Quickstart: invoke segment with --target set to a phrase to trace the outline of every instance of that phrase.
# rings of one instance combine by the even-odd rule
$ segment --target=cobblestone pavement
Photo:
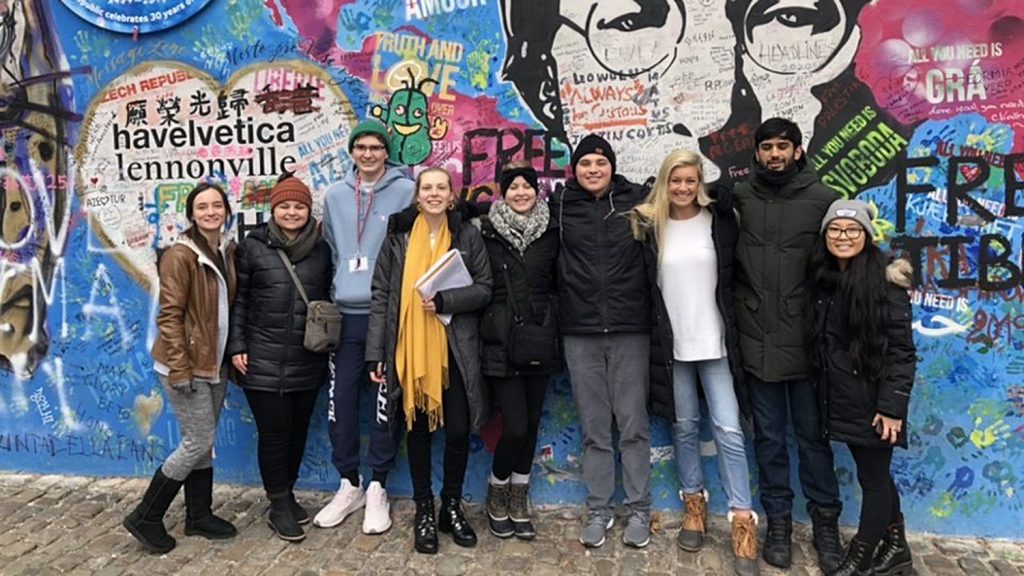
[[[102,575],[130,574],[137,575],[187,574],[204,575],[406,575],[421,574],[544,575],[593,574],[600,575],[732,574],[728,525],[722,517],[711,519],[707,546],[697,555],[680,551],[673,542],[681,520],[678,513],[655,514],[653,542],[643,551],[623,546],[619,522],[604,547],[588,551],[577,541],[581,509],[570,506],[540,510],[536,523],[539,538],[532,542],[496,539],[487,532],[483,509],[473,504],[466,510],[481,539],[474,549],[458,548],[442,533],[440,554],[430,557],[413,552],[411,534],[412,502],[402,498],[393,503],[394,526],[386,535],[371,537],[360,534],[361,513],[334,529],[310,528],[306,541],[292,545],[274,537],[265,522],[266,503],[259,488],[218,484],[214,494],[216,512],[237,525],[240,535],[232,540],[217,542],[183,535],[184,507],[180,495],[165,521],[179,545],[169,555],[152,555],[144,551],[119,523],[141,496],[147,481],[143,479],[69,477],[0,473],[0,574],[43,576],[51,574]],[[1024,543],[914,535],[911,539],[918,575],[989,574],[1021,576],[1024,572]],[[802,576],[817,574],[808,526],[798,526],[795,532],[794,566],[788,573]],[[327,492],[301,492],[298,499],[314,512],[332,497]],[[762,563],[762,574],[785,574]]]

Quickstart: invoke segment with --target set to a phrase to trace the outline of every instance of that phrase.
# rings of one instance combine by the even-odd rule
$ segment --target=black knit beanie
[[[577,145],[571,157],[571,164],[574,176],[576,171],[576,167],[581,158],[588,154],[598,154],[606,157],[611,165],[612,173],[616,174],[616,156],[609,143],[603,138],[596,134],[590,134],[583,138]]]

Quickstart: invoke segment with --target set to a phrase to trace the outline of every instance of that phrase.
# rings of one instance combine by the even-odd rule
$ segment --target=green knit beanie
[[[348,153],[352,153],[356,140],[363,136],[370,135],[378,135],[385,144],[389,158],[393,158],[391,140],[387,127],[382,123],[376,120],[367,119],[357,125],[350,134],[348,142]]]

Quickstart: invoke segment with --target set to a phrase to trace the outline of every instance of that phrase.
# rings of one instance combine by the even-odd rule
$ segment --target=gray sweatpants
[[[612,498],[615,486],[615,461],[612,443],[612,421],[618,427],[624,486],[626,497],[624,503],[630,511],[648,512],[651,504],[650,487],[650,432],[647,405],[649,393],[649,361],[650,335],[638,333],[598,335],[567,335],[562,338],[574,396],[580,419],[583,439],[582,476],[588,490],[587,505],[591,512],[611,514],[613,509]]]
[[[168,385],[166,377],[157,375],[174,410],[180,428],[181,440],[179,444],[162,465],[164,475],[174,480],[183,481],[192,470],[210,468],[212,464],[212,453],[217,425],[226,393],[226,385],[224,381],[214,384],[195,380],[193,385],[175,389]]]

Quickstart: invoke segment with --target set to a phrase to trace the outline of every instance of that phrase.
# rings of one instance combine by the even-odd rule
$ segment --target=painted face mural
[[[67,64],[57,42],[45,1],[17,1],[0,3],[0,128],[3,132],[3,148],[0,152],[0,255],[0,365],[23,378],[33,373],[49,347],[50,337],[46,320],[48,307],[61,304],[54,301],[58,281],[63,282],[63,258],[70,214],[69,190],[71,186],[68,154],[75,127],[81,116],[73,111]]]
[[[837,77],[850,63],[860,38],[854,23],[861,1],[854,0],[843,6],[839,0],[742,0],[734,3],[723,0],[610,0],[554,3],[537,0],[506,0],[501,6],[508,46],[503,75],[519,88],[524,102],[547,128],[573,142],[595,130],[613,142],[640,141],[624,149],[618,160],[624,174],[652,174],[660,152],[680,147],[703,151],[708,181],[715,181],[729,164],[728,154],[704,139],[738,122],[753,123],[778,114],[793,118],[804,130],[809,143],[820,104],[810,90]]]

